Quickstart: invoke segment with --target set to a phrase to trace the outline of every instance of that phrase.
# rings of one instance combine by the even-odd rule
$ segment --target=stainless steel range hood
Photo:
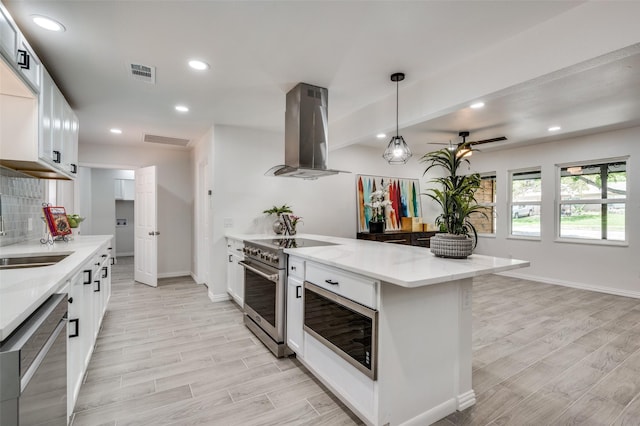
[[[344,171],[327,169],[328,151],[328,89],[303,83],[298,83],[286,96],[285,131],[285,164],[276,166],[264,173],[270,176],[293,177],[305,179],[315,179],[319,177],[337,174]]]

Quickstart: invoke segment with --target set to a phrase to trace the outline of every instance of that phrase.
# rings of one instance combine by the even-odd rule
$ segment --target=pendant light
[[[402,164],[406,164],[409,159],[412,155],[411,151],[401,135],[399,137],[398,122],[398,109],[399,87],[399,81],[403,81],[405,77],[405,73],[395,73],[391,75],[391,81],[396,82],[396,136],[392,137],[382,157],[390,164],[398,165]]]

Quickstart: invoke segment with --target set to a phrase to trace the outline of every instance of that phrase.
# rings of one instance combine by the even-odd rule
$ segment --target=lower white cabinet
[[[111,290],[111,264],[110,257],[106,244],[84,264],[79,272],[75,274],[69,283],[69,290],[67,356],[67,413],[70,418],[73,411],[83,379],[94,349],[95,343],[110,296]]]
[[[304,288],[303,281],[289,276],[287,286],[286,324],[287,326],[287,346],[299,357],[303,357],[303,324],[304,304],[303,306]]]
[[[238,263],[244,259],[244,257],[242,249],[244,244],[241,240],[229,239],[227,241],[227,291],[231,298],[241,307],[243,306],[244,292],[244,268]]]

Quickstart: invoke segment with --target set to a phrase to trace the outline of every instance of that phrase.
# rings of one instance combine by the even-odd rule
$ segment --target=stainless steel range
[[[300,238],[277,238],[271,239],[245,241],[244,249],[245,261],[238,262],[245,268],[245,292],[244,296],[245,324],[278,358],[289,354],[286,344],[285,327],[285,308],[287,255],[283,252],[284,248],[296,248],[333,245],[333,243]]]

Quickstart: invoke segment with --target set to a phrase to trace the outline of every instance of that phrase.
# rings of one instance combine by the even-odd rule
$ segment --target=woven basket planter
[[[435,256],[448,258],[463,259],[472,254],[473,248],[473,240],[465,235],[457,235],[445,233],[437,234],[430,239],[430,247],[431,251]]]

